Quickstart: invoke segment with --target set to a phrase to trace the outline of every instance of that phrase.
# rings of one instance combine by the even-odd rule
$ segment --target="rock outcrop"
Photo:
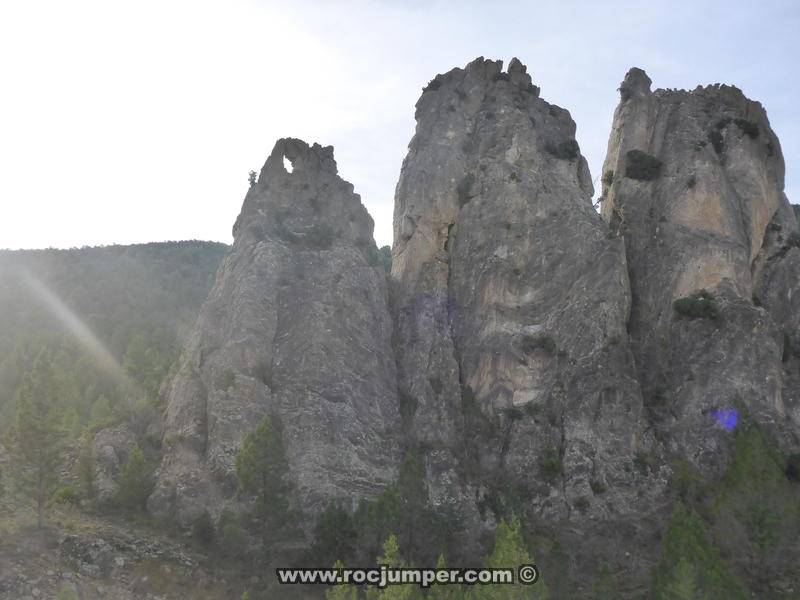
[[[795,401],[784,387],[782,328],[791,327],[798,311],[784,312],[787,276],[781,269],[796,269],[797,249],[785,250],[788,237],[796,221],[783,191],[784,166],[779,143],[760,104],[747,99],[738,88],[722,85],[699,87],[693,91],[651,90],[649,77],[641,69],[631,69],[620,87],[621,102],[616,111],[603,170],[602,213],[616,235],[624,238],[632,299],[629,329],[648,416],[669,451],[706,472],[716,472],[725,459],[726,426],[719,415],[739,415],[744,410],[790,443],[797,430]]]
[[[567,111],[541,99],[524,66],[515,58],[504,73],[501,62],[481,59],[437,77],[426,86],[416,108],[417,129],[404,162],[396,192],[391,296],[396,328],[395,342],[402,411],[415,442],[425,453],[433,502],[496,509],[500,504],[542,519],[610,518],[633,510],[630,495],[640,474],[632,465],[633,458],[650,444],[643,436],[642,403],[627,337],[629,289],[623,244],[608,235],[608,228],[593,208],[591,176],[575,139],[575,125]],[[648,483],[645,497],[659,488]]]
[[[398,461],[396,440],[399,424],[394,355],[390,344],[392,330],[387,301],[386,279],[372,236],[373,222],[350,184],[338,177],[332,147],[310,146],[297,139],[279,140],[248,194],[234,228],[234,244],[222,264],[214,286],[203,307],[177,374],[168,387],[164,443],[168,447],[159,471],[156,490],[148,502],[151,512],[186,523],[204,511],[216,514],[235,493],[234,459],[245,435],[267,414],[279,417],[299,507],[316,512],[335,499],[351,503],[379,492],[394,477]]]

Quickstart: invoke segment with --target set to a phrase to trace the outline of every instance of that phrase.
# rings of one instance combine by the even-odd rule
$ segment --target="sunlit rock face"
[[[792,318],[780,316],[779,285],[771,281],[775,262],[796,222],[783,192],[784,167],[780,145],[760,104],[746,98],[739,89],[719,84],[690,91],[650,90],[650,78],[641,69],[631,69],[620,87],[621,100],[615,114],[603,171],[602,213],[615,235],[624,239],[632,297],[629,331],[648,413],[669,450],[705,470],[716,470],[726,453],[719,452],[727,434],[713,416],[731,408],[751,413],[763,423],[780,430],[789,414],[782,362],[781,320],[790,324]],[[674,301],[706,289],[714,296],[719,315],[717,319],[682,317],[673,307]],[[759,294],[769,299],[764,309]]]
[[[215,285],[203,307],[179,369],[166,391],[165,454],[148,508],[157,515],[174,517],[185,524],[205,509],[216,515],[235,492],[234,460],[244,438],[267,413],[280,419],[297,501],[311,515],[336,498],[348,505],[376,494],[394,477],[399,459],[395,440],[400,428],[385,274],[372,237],[373,222],[350,184],[338,177],[332,147],[310,146],[298,139],[279,140],[248,195],[233,230],[235,241],[218,272]]]
[[[433,501],[487,507],[511,489],[523,500],[522,509],[540,517],[572,518],[611,516],[633,510],[629,493],[639,473],[630,467],[634,453],[644,449],[641,399],[625,328],[630,304],[623,241],[610,237],[607,225],[592,207],[592,181],[575,139],[575,125],[567,111],[543,100],[523,65],[515,59],[504,73],[501,62],[481,59],[437,77],[427,85],[416,107],[417,127],[396,189],[391,297],[395,319],[400,397],[404,415],[418,445],[425,450]],[[646,485],[645,497],[659,485]]]

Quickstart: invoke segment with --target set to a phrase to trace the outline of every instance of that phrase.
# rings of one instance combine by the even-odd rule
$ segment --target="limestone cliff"
[[[515,509],[543,518],[611,517],[633,510],[629,496],[640,474],[630,467],[635,453],[644,449],[641,397],[627,340],[629,290],[623,243],[609,236],[607,227],[592,206],[592,180],[575,138],[575,125],[567,111],[541,99],[524,66],[515,58],[504,73],[501,62],[481,59],[437,77],[424,89],[416,108],[417,127],[396,189],[391,297],[395,318],[400,400],[415,441],[425,452],[434,502],[476,503],[481,509],[509,501],[509,492],[522,503]],[[648,483],[645,497],[659,488]]]
[[[785,388],[781,357],[783,342],[779,324],[792,322],[775,297],[780,294],[771,278],[793,260],[796,249],[782,261],[775,262],[796,222],[783,192],[784,166],[779,143],[761,106],[734,87],[722,85],[699,87],[692,91],[650,90],[650,78],[641,69],[631,69],[620,87],[621,101],[616,111],[603,170],[602,214],[625,243],[632,301],[629,329],[648,414],[668,449],[706,471],[714,471],[724,459],[725,428],[716,425],[720,411],[746,411],[790,442],[797,427],[793,396]]]
[[[187,522],[205,509],[216,514],[235,491],[234,459],[244,437],[266,413],[279,417],[298,501],[301,507],[315,512],[334,498],[352,502],[377,494],[394,475],[398,460],[395,438],[399,430],[394,359],[390,345],[391,323],[387,307],[386,280],[372,236],[373,222],[350,184],[338,177],[332,149],[292,139],[280,139],[248,193],[234,228],[234,244],[222,264],[214,286],[203,307],[178,371],[166,393],[167,404],[164,442],[168,448],[159,471],[157,487],[148,504],[153,513]]]

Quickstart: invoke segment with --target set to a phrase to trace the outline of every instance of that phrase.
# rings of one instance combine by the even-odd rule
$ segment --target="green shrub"
[[[557,346],[555,341],[550,335],[525,336],[521,343],[521,350],[526,354],[531,353],[537,350],[542,350],[552,355],[556,354]]]
[[[195,518],[192,524],[192,537],[203,545],[208,546],[213,543],[215,536],[215,531],[213,522],[211,516],[208,511],[203,511],[199,516]]]
[[[576,140],[566,140],[558,143],[548,142],[545,146],[546,152],[559,159],[570,160],[576,159],[580,154],[580,147]]]
[[[52,498],[53,504],[60,505],[67,505],[78,506],[80,503],[80,496],[73,486],[69,485],[65,485],[56,490]]]
[[[590,480],[590,487],[594,495],[600,495],[606,492],[607,488],[605,484],[598,480]]]
[[[575,501],[574,505],[577,510],[582,513],[587,511],[590,506],[590,499],[586,496],[581,496]]]
[[[698,318],[703,318],[713,320],[719,319],[719,312],[713,296],[707,290],[701,290],[687,297],[676,299],[673,303],[674,310],[680,315],[691,319]]]
[[[635,149],[627,152],[626,157],[626,169],[625,176],[634,180],[647,181],[651,181],[657,179],[661,174],[663,163],[658,159],[644,152]]]
[[[241,525],[239,516],[229,509],[225,509],[221,514],[217,524],[217,532],[216,537],[218,546],[223,555],[229,558],[237,558],[243,556],[246,552],[248,541],[247,535]]]
[[[759,128],[757,124],[751,121],[745,119],[737,118],[732,122],[745,134],[752,139],[756,139],[759,135]]]
[[[563,461],[557,448],[553,447],[549,447],[544,452],[539,461],[539,470],[541,475],[546,482],[552,485],[563,473]]]
[[[724,150],[724,143],[722,134],[718,129],[713,129],[708,132],[707,136],[713,147],[715,151],[718,155],[722,154]]]
[[[273,227],[274,235],[279,239],[286,242],[293,243],[298,241],[298,236],[293,232],[282,222],[276,222]]]
[[[615,173],[614,170],[610,170],[605,172],[601,180],[604,185],[610,186],[613,182]]]

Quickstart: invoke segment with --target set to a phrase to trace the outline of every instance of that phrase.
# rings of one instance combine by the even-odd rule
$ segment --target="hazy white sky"
[[[631,65],[645,68],[657,87],[693,88],[699,83],[733,83],[764,104],[785,151],[789,200],[800,201],[799,59],[800,3],[793,0],[758,1],[580,2],[363,1],[151,0],[3,0],[0,11],[0,248],[41,248],[186,239],[231,240],[230,231],[246,191],[248,170],[260,168],[277,138],[287,135],[334,146],[341,176],[352,182],[376,221],[376,241],[390,244],[393,191],[414,125],[413,110],[421,88],[431,77],[482,55],[507,61],[515,55],[526,63],[544,98],[570,110],[578,126],[578,140],[596,178],[600,170],[620,80]]]

